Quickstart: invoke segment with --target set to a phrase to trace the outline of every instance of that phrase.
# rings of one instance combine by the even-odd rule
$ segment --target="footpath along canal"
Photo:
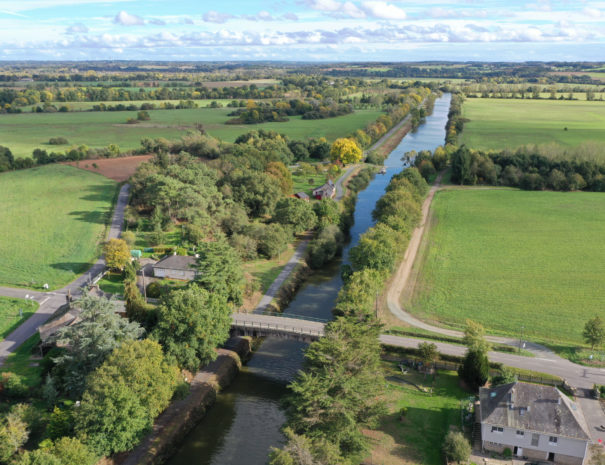
[[[306,344],[294,341],[267,338],[230,386],[218,396],[217,400],[206,416],[191,432],[168,464],[173,465],[266,465],[270,447],[279,447],[283,440],[281,429],[286,419],[279,400],[288,392],[286,386],[301,368]],[[349,249],[357,244],[360,235],[374,224],[371,213],[378,199],[383,195],[391,177],[405,168],[400,158],[408,151],[433,150],[444,143],[446,122],[451,98],[451,94],[445,94],[435,101],[433,113],[415,132],[407,134],[385,161],[386,175],[377,174],[366,189],[358,194],[350,243],[345,247],[342,260],[346,262]],[[342,261],[338,260],[322,271],[313,273],[287,308],[285,313],[329,320],[332,316],[331,311],[342,284],[340,269]]]

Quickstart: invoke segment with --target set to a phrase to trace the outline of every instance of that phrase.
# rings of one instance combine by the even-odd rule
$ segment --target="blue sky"
[[[605,1],[540,0],[514,1],[380,0],[238,0],[234,1],[130,0],[0,0],[0,60],[77,60],[100,59],[199,60],[380,61],[457,60],[515,61],[540,60],[574,61],[578,60],[605,61]]]

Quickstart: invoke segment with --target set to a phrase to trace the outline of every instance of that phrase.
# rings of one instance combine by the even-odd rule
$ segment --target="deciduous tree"
[[[119,270],[123,270],[126,265],[130,260],[130,249],[125,240],[113,238],[107,242],[104,248],[106,265],[110,268]]]
[[[355,163],[358,163],[361,159],[363,154],[360,148],[354,140],[346,138],[338,138],[332,145],[330,152],[330,157],[333,162],[340,161],[344,165]]]
[[[80,406],[75,412],[75,428],[77,435],[99,455],[103,455],[128,450],[135,446],[158,414],[168,406],[179,378],[178,369],[167,362],[158,343],[148,339],[138,341],[128,341],[114,351],[100,367],[91,374]]]
[[[605,328],[602,320],[599,316],[595,316],[595,317],[587,321],[584,327],[583,334],[584,339],[587,343],[591,345],[591,349],[595,349],[593,347],[602,345],[605,341]]]
[[[231,322],[231,312],[225,296],[217,292],[210,292],[195,285],[185,289],[171,292],[158,309],[158,322],[152,336],[162,344],[166,353],[171,360],[175,360],[178,365],[191,371],[196,371],[200,366],[216,359],[216,348],[228,339]]]

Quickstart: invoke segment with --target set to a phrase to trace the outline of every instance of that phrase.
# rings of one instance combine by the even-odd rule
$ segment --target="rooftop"
[[[517,382],[491,388],[480,388],[480,395],[481,421],[488,424],[528,431],[533,431],[584,440],[590,440],[587,426],[583,416],[577,405],[555,387]]]
[[[179,270],[190,271],[196,269],[197,259],[196,257],[188,256],[170,255],[165,257],[152,266],[155,268],[161,268],[175,270]]]

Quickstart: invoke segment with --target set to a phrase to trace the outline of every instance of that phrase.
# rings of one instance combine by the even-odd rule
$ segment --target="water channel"
[[[280,430],[286,418],[280,407],[280,399],[287,393],[286,386],[300,368],[303,360],[304,343],[267,338],[229,388],[219,395],[216,402],[207,415],[187,437],[178,451],[168,463],[172,465],[266,465],[270,447],[279,447],[284,439]],[[351,240],[343,252],[343,261],[347,258],[348,250],[357,243],[360,235],[373,225],[371,213],[378,199],[383,195],[391,177],[405,168],[400,158],[408,151],[433,150],[444,143],[445,131],[451,96],[446,94],[435,101],[433,113],[417,131],[406,136],[385,161],[386,175],[377,174],[366,189],[359,193],[354,216],[355,221],[351,231]],[[331,318],[331,311],[342,283],[340,276],[340,260],[326,269],[315,273],[304,285],[285,311],[292,314],[327,319]]]

